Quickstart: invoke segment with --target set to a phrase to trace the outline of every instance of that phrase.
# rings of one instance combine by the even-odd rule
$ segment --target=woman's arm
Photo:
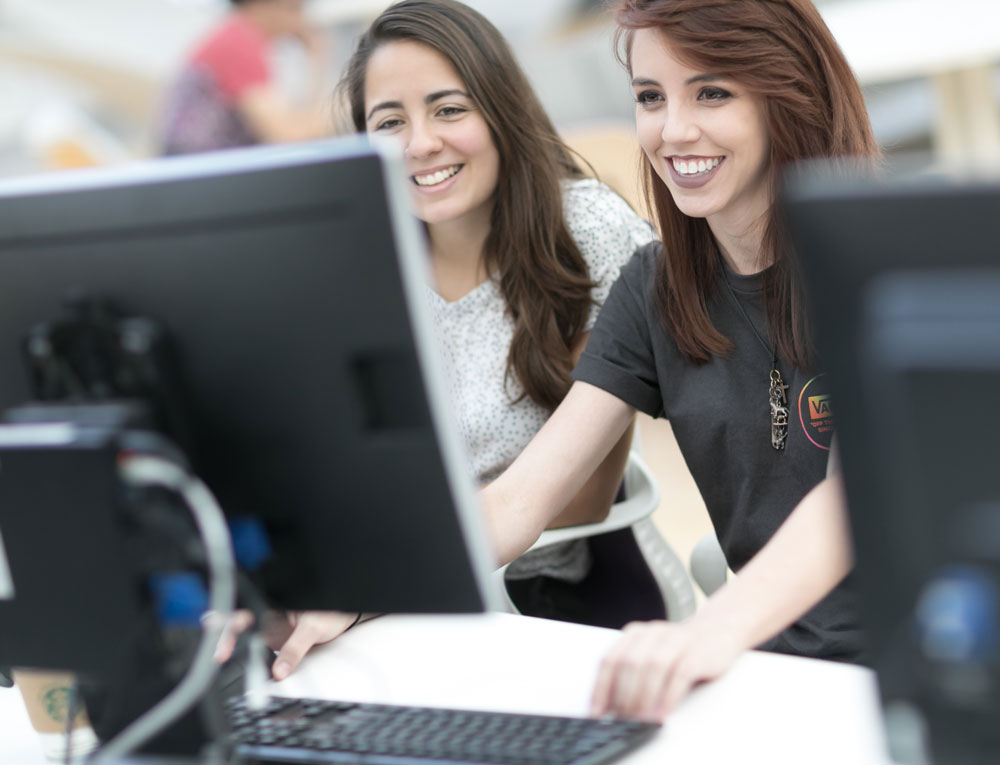
[[[635,415],[635,409],[606,391],[586,383],[576,382],[558,408],[519,456],[503,474],[480,493],[498,560],[501,564],[508,563],[526,551],[581,489],[629,427]]]
[[[620,487],[632,442],[634,427],[634,420],[618,442],[576,495],[546,528],[556,528],[600,522],[606,519]],[[574,363],[578,362],[583,351],[590,333],[586,332],[578,339],[573,350]]]
[[[303,26],[295,36],[301,42],[307,58],[309,73],[307,94],[302,104],[294,104],[284,95],[274,80],[249,87],[237,96],[236,107],[259,141],[268,143],[306,140],[329,136],[333,131],[327,95],[327,73],[330,63],[330,58],[326,43],[319,31]]]
[[[719,618],[728,613],[739,626],[743,641],[749,649],[778,634],[819,602],[847,575],[854,563],[841,476],[835,475],[823,480],[803,498],[771,539],[733,580],[731,587],[720,590],[720,597],[705,605],[708,615]]]
[[[607,518],[620,488],[632,442],[634,430],[634,419],[626,429],[625,433],[577,494],[561,512],[550,522],[547,528],[560,528],[584,524],[599,523]]]
[[[827,595],[848,574],[853,562],[842,487],[839,475],[826,478],[805,496],[767,544],[732,580],[715,593],[695,615],[683,623],[652,622],[628,625],[623,638],[602,662],[592,700],[592,714],[599,715],[612,712],[621,716],[660,721],[695,685],[720,677],[743,651],[753,648],[783,630]]]

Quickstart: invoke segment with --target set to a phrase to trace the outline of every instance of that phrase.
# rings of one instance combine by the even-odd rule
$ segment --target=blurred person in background
[[[183,154],[264,143],[302,140],[320,137],[330,132],[328,110],[321,106],[327,59],[326,50],[316,31],[309,28],[304,13],[305,0],[230,0],[232,10],[196,47],[168,92],[158,131],[161,150],[166,154]],[[282,38],[293,38],[301,42],[307,54],[311,78],[310,97],[302,106],[292,104],[277,86],[271,62],[273,43]]]

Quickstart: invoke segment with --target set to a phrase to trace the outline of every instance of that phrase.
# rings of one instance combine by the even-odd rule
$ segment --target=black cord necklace
[[[771,421],[771,444],[774,449],[780,451],[785,449],[788,425],[787,391],[788,387],[783,381],[777,365],[776,344],[772,342],[770,350],[740,301],[730,283],[720,256],[720,264],[723,280],[732,299],[740,314],[749,326],[765,352],[771,355],[771,369],[769,377],[769,391],[768,396]]]

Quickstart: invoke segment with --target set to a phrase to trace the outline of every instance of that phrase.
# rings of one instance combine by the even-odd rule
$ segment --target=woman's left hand
[[[659,723],[697,685],[717,678],[726,672],[746,647],[728,630],[717,625],[703,624],[696,616],[682,624],[663,621],[637,622],[626,625],[620,640],[602,661],[591,702],[591,714],[595,716],[610,715]]]
[[[275,680],[283,680],[291,674],[313,646],[329,642],[338,637],[358,621],[360,615],[356,612],[318,611],[308,612],[290,612],[285,615],[288,623],[270,628],[265,632],[265,640],[270,648],[278,652],[272,667],[272,674]]]
[[[356,612],[316,611],[312,612],[268,612],[266,621],[261,630],[265,644],[271,649],[278,652],[272,666],[272,674],[275,680],[283,680],[299,665],[304,657],[313,646],[329,642],[338,637],[361,620],[363,615]],[[232,656],[239,635],[253,624],[254,620],[250,611],[240,610],[234,613],[223,629],[216,649],[215,660],[219,663],[224,663]],[[211,614],[204,619],[215,619]]]

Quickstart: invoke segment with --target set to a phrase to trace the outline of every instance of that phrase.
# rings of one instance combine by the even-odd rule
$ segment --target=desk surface
[[[505,614],[493,613],[473,616],[386,616],[360,626],[340,639],[313,652],[294,676],[273,686],[272,693],[392,703],[572,715],[584,715],[599,659],[618,637],[618,632]],[[746,654],[723,679],[697,689],[668,720],[656,738],[624,761],[630,763],[784,763],[888,765],[873,674],[864,669],[847,665],[754,652]],[[43,763],[37,737],[31,730],[16,690],[0,690],[0,763]]]

